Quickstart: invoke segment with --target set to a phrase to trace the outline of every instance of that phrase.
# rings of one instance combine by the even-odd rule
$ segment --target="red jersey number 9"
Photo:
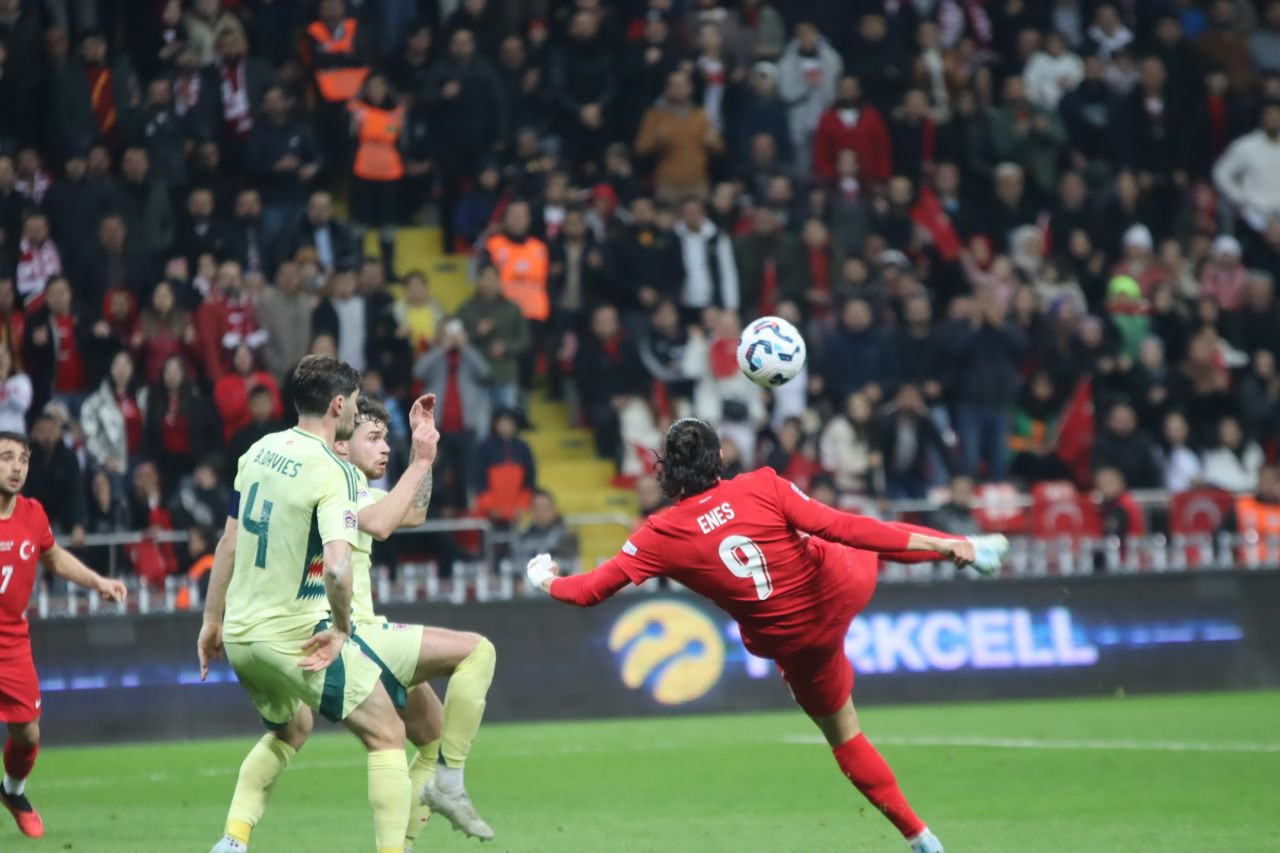
[[[773,593],[773,585],[769,573],[766,559],[760,547],[749,538],[739,535],[730,535],[719,544],[719,556],[724,564],[736,577],[753,580],[759,601],[767,599]]]

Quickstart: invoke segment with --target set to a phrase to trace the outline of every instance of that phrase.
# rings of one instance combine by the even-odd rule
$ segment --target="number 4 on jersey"
[[[263,499],[260,520],[254,519],[254,508],[259,487],[259,483],[253,483],[249,489],[246,505],[244,509],[242,523],[246,530],[258,537],[257,547],[255,557],[255,568],[266,569],[268,547],[268,529],[273,507],[272,501]]]
[[[773,587],[765,556],[759,546],[749,538],[739,535],[730,535],[719,544],[719,555],[723,563],[736,577],[753,579],[759,600],[765,600],[773,593]]]

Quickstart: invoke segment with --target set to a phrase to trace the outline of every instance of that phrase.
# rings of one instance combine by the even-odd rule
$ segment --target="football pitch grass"
[[[861,714],[863,728],[891,763],[908,797],[952,853],[1100,853],[1104,851],[1280,851],[1280,692],[1243,693],[867,708]],[[495,853],[819,853],[853,851],[906,851],[895,831],[840,775],[814,727],[797,712],[486,726],[476,744],[467,770],[468,789],[499,837],[483,849]],[[59,749],[57,731],[44,732],[47,743],[27,791],[48,824],[43,841],[26,841],[8,821],[0,829],[0,850],[204,853],[219,836],[239,763],[255,738]],[[319,730],[282,778],[251,846],[255,853],[361,853],[374,850],[362,750],[349,734]],[[415,849],[445,853],[481,850],[433,817]]]

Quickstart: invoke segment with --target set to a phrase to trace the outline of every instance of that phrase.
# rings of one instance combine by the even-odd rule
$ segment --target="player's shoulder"
[[[770,466],[764,466],[755,470],[739,474],[723,484],[730,491],[736,493],[759,494],[772,494],[778,481],[783,478]]]
[[[13,517],[21,516],[25,519],[33,518],[39,520],[47,518],[47,514],[42,504],[38,499],[19,494],[16,499],[15,511]]]

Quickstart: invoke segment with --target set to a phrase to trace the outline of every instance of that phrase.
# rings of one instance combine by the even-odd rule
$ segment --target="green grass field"
[[[891,763],[912,803],[951,851],[1062,853],[1147,850],[1179,852],[1280,851],[1280,692],[873,708],[862,712],[863,727]],[[891,826],[844,781],[810,723],[797,712],[616,721],[492,726],[483,729],[468,766],[468,788],[499,836],[489,851],[565,853],[811,853],[906,850]],[[204,853],[219,834],[239,762],[254,739],[57,749],[58,731],[46,731],[47,743],[27,792],[45,817],[48,833],[40,842],[25,841],[10,824],[0,828],[0,850],[152,851]],[[373,850],[362,751],[348,734],[318,733],[283,777],[253,842],[254,851],[358,853]],[[419,841],[417,851],[480,850],[434,819]]]

